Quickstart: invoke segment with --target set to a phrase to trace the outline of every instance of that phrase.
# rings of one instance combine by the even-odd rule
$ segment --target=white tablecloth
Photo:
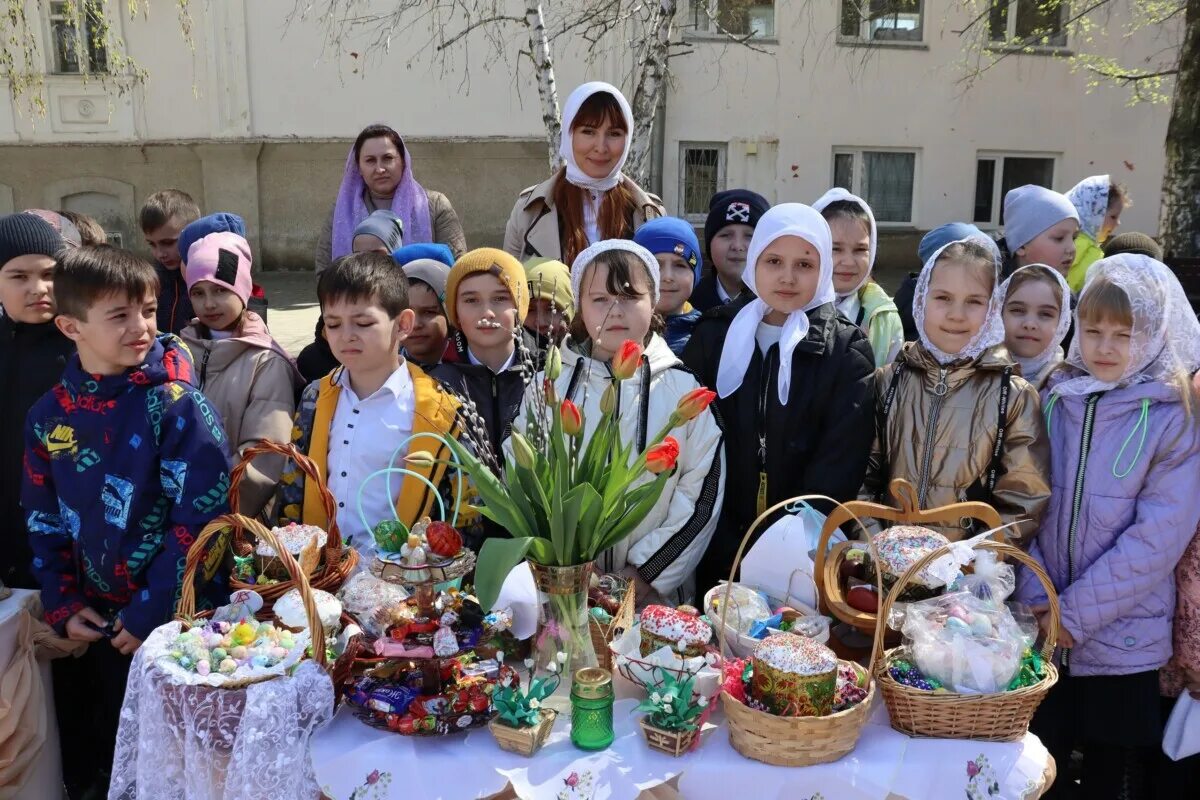
[[[14,800],[42,800],[60,797],[62,784],[58,731],[54,707],[50,666],[48,661],[41,661],[38,666],[43,685],[48,718],[46,734],[35,769],[21,792],[14,795]],[[7,669],[15,650],[18,630],[19,615],[40,608],[37,591],[13,589],[13,594],[7,599],[0,601],[0,675]]]
[[[677,759],[650,749],[643,740],[635,711],[637,689],[618,677],[619,699],[615,711],[617,738],[610,749],[592,754],[576,749],[569,740],[569,712],[560,715],[548,744],[530,759],[502,751],[486,728],[451,737],[416,739],[376,730],[358,721],[347,707],[340,710],[332,723],[314,738],[313,753],[319,783],[332,800],[407,800],[487,797],[511,785],[521,800],[633,800],[643,791],[677,776],[679,795],[690,800],[729,800],[734,797],[752,797],[758,800],[931,800],[973,798],[1028,800],[1039,797],[1054,778],[1054,762],[1038,739],[1030,734],[1017,743],[914,739],[891,730],[881,697],[854,751],[836,763],[803,768],[774,767],[742,757],[730,744],[723,713],[712,715],[717,727],[705,732],[700,748]],[[577,777],[574,788],[566,784],[572,773]],[[551,698],[557,707],[564,699]]]

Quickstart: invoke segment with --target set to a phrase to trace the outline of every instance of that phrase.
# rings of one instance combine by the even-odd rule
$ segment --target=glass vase
[[[566,662],[557,664],[559,671],[571,675],[581,668],[598,666],[598,662],[590,635],[587,596],[592,569],[592,563],[567,566],[552,566],[529,562],[539,595],[538,631],[535,637],[533,650],[537,668],[545,669],[546,665],[557,660],[560,653],[565,653]]]

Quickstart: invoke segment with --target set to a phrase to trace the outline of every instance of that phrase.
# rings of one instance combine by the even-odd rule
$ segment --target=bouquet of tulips
[[[478,511],[505,529],[512,538],[486,540],[479,555],[475,576],[477,596],[484,608],[491,608],[509,571],[525,558],[547,567],[584,565],[629,535],[658,502],[680,454],[680,445],[669,432],[704,413],[716,394],[702,387],[683,395],[664,428],[648,440],[644,452],[633,453],[633,444],[622,440],[619,420],[614,413],[620,382],[633,377],[643,357],[643,347],[627,339],[611,361],[612,380],[600,402],[602,416],[586,445],[583,441],[584,422],[580,409],[570,400],[558,400],[553,383],[562,370],[561,353],[553,346],[546,356],[545,380],[535,402],[527,404],[525,433],[513,431],[500,478],[456,441],[449,441],[465,471],[471,475],[482,504]]]

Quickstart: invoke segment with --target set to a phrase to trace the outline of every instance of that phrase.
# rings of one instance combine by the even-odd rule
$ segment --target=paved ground
[[[268,324],[274,338],[294,356],[313,339],[314,329],[319,313],[319,307],[316,295],[316,275],[311,272],[263,272],[255,274],[255,280],[265,288],[269,304]]]

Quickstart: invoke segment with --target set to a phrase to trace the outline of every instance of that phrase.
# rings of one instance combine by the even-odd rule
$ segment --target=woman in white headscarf
[[[568,98],[563,109],[560,150],[563,166],[544,182],[521,191],[506,227],[504,249],[522,261],[540,256],[570,264],[588,246],[604,239],[629,238],[647,220],[665,215],[661,200],[645,191],[621,171],[632,145],[633,119],[628,102],[617,88],[604,82],[589,82],[578,87]]]
[[[1021,368],[1021,375],[1040,392],[1049,375],[1064,358],[1062,344],[1071,326],[1072,318],[1070,286],[1059,271],[1046,264],[1031,264],[1019,268],[1001,285],[1000,294],[1003,301],[1003,319],[1006,333],[1005,344],[1011,357]]]
[[[752,292],[700,319],[682,359],[702,383],[718,391],[716,405],[724,422],[728,472],[722,520],[699,569],[698,582],[701,592],[727,575],[742,534],[764,509],[790,497],[812,492],[843,500],[853,499],[862,481],[872,435],[874,359],[866,335],[837,312],[832,281],[832,250],[830,228],[817,210],[793,202],[772,208],[759,219],[749,246],[743,280]]]
[[[905,345],[895,363],[877,372],[877,433],[861,497],[896,504],[889,492],[891,480],[902,477],[915,487],[921,508],[939,507],[968,499],[984,501],[995,507],[1004,522],[1023,522],[1006,533],[1020,543],[1033,534],[1050,495],[1047,448],[1037,391],[1019,373],[1003,345],[1005,334],[1001,313],[1003,297],[997,284],[998,265],[994,249],[983,242],[969,239],[944,245],[929,258],[918,278],[914,299],[914,317],[920,340]],[[940,530],[953,541],[973,532],[967,527],[948,526]]]

